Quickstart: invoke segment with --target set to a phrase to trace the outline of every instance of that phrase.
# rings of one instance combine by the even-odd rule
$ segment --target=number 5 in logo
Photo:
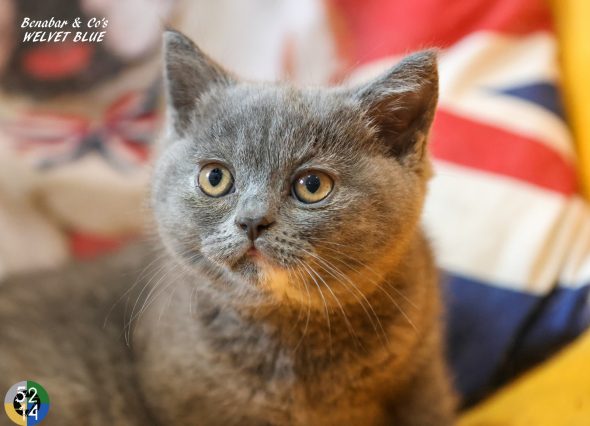
[[[46,416],[49,410],[49,398],[47,393],[43,387],[37,383],[32,381],[23,381],[15,384],[9,389],[5,397],[4,404],[6,413],[11,420],[18,425],[29,426],[35,425],[41,422]]]

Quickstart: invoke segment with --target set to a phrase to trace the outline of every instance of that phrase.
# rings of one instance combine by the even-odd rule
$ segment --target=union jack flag
[[[547,4],[540,0],[513,0],[454,2],[435,0],[399,1],[380,0],[327,0],[329,13],[336,15],[335,39],[343,56],[354,70],[352,79],[363,79],[386,68],[410,51],[433,46],[442,48],[440,59],[440,101],[431,136],[431,145],[436,175],[431,184],[423,220],[437,253],[447,294],[449,322],[448,333],[449,357],[458,386],[468,403],[475,401],[507,378],[547,356],[582,332],[590,323],[590,209],[578,194],[575,151],[560,102],[557,45]]]

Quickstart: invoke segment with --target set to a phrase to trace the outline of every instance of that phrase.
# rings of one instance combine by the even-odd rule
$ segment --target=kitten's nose
[[[246,217],[236,219],[236,223],[239,228],[247,232],[248,238],[252,241],[256,240],[261,233],[268,228],[275,222],[265,217],[249,218],[244,218]]]

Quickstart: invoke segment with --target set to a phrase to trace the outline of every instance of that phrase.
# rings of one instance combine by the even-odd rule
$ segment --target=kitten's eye
[[[223,165],[216,163],[210,163],[201,168],[198,177],[198,187],[207,195],[214,197],[220,197],[225,195],[233,188],[233,177],[228,169]]]
[[[328,196],[332,190],[334,183],[331,177],[322,172],[316,171],[306,171],[298,176],[293,184],[293,192],[296,198],[302,202],[308,204],[316,203],[322,200]]]

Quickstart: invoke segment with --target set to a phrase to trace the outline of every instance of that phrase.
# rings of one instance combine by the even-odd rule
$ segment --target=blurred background
[[[57,267],[72,258],[89,259],[115,249],[142,234],[150,158],[162,122],[161,33],[165,25],[185,32],[217,61],[244,78],[258,80],[288,80],[299,85],[333,84],[345,81],[362,81],[387,68],[409,52],[430,47],[440,47],[441,100],[430,139],[435,171],[423,219],[437,254],[448,307],[448,350],[453,376],[467,406],[471,406],[523,372],[545,360],[583,333],[590,321],[590,210],[584,196],[590,190],[590,107],[590,2],[583,0],[546,1],[532,0],[225,0],[0,0],[0,277],[35,269]],[[472,410],[471,424],[564,424],[568,423],[502,422],[515,416],[511,409],[524,403],[517,397],[524,391],[538,405],[554,397],[555,385],[580,390],[574,380],[587,377],[584,393],[590,395],[590,366],[568,361],[569,369],[555,366],[552,374],[534,373],[488,402],[488,408]],[[26,43],[21,25],[23,18],[37,19],[108,18],[106,37],[102,43]],[[590,396],[581,402],[590,423]],[[575,409],[566,404],[559,412],[574,416]],[[539,384],[531,397],[526,380]],[[590,356],[589,343],[575,351]],[[579,409],[581,400],[568,398]],[[501,423],[485,423],[493,417]]]

